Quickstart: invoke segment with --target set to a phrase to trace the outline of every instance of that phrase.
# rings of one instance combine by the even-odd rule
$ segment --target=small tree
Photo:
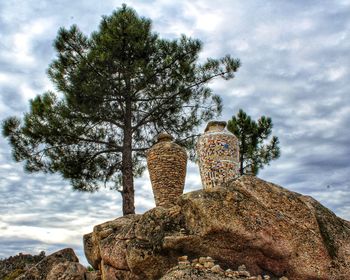
[[[276,159],[280,156],[279,139],[274,135],[269,142],[268,139],[272,132],[272,128],[273,126],[271,118],[263,116],[259,118],[257,122],[252,119],[241,108],[236,116],[233,116],[231,120],[228,121],[228,130],[234,134],[235,134],[239,141],[240,161],[240,174],[253,173],[255,176],[261,168],[262,168],[272,160]]]
[[[85,191],[95,191],[103,184],[121,191],[124,215],[134,213],[134,176],[140,175],[144,169],[144,153],[152,144],[154,136],[161,131],[166,131],[189,147],[193,141],[192,135],[200,124],[219,114],[222,108],[221,99],[206,86],[213,78],[220,77],[227,80],[232,78],[240,65],[239,61],[228,56],[218,59],[209,59],[203,64],[198,63],[198,55],[202,46],[200,41],[183,36],[177,40],[160,39],[157,34],[151,32],[151,20],[138,16],[134,10],[124,5],[110,16],[103,18],[98,31],[87,37],[74,25],[68,30],[61,27],[54,45],[58,55],[49,67],[48,74],[60,94],[48,92],[30,101],[30,112],[24,115],[23,122],[14,116],[4,121],[2,134],[9,139],[15,161],[25,161],[26,170],[32,172],[41,171],[62,174],[64,178],[69,179],[75,189]]]

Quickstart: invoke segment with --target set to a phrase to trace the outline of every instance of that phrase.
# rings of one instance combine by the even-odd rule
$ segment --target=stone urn
[[[196,148],[197,157],[199,166],[202,183],[204,189],[208,189],[221,186],[224,183],[239,176],[239,149],[238,140],[236,136],[225,129],[227,123],[223,121],[212,121],[208,123],[204,133],[199,137]]]
[[[187,155],[184,148],[173,142],[173,137],[165,132],[158,135],[157,143],[150,148],[147,152],[147,164],[155,200],[156,206],[171,207],[176,201],[179,196],[182,195],[184,187],[186,173],[187,159]]]

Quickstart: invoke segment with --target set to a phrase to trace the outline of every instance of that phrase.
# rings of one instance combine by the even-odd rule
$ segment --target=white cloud
[[[2,238],[8,238],[31,239],[35,237],[37,241],[49,244],[64,243],[68,243],[79,244],[81,236],[75,232],[64,228],[60,228],[46,227],[48,228],[29,226],[10,226],[3,232],[0,231]]]
[[[333,82],[340,79],[346,75],[347,73],[347,68],[343,66],[339,66],[341,67],[336,67],[329,69],[327,74],[329,81],[331,81]]]
[[[23,66],[29,66],[34,67],[36,60],[36,58],[33,54],[33,45],[36,40],[41,37],[44,33],[53,28],[53,21],[49,18],[41,18],[32,21],[23,26],[20,30],[12,35],[8,46],[7,47],[9,51],[8,55],[19,64]]]
[[[217,9],[213,9],[212,6],[205,2],[195,1],[197,2],[185,2],[183,10],[184,10],[184,17],[191,18],[195,19],[195,25],[194,27],[198,30],[202,30],[208,32],[215,32],[222,23],[223,19],[221,11]],[[181,30],[186,30],[187,26],[185,28]],[[180,31],[180,34],[184,32]]]

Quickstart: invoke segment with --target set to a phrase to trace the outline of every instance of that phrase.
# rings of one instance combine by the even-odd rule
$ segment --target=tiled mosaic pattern
[[[239,174],[239,147],[237,138],[231,133],[225,130],[223,126],[214,126],[213,128],[209,128],[209,130],[199,137],[197,144],[197,155],[203,187],[205,189],[219,187],[223,183],[238,176]]]
[[[183,192],[186,174],[187,156],[185,149],[174,143],[169,139],[164,139],[157,143],[150,149],[148,150],[147,157],[147,163],[153,190],[156,206],[170,207],[175,203],[177,199]]]

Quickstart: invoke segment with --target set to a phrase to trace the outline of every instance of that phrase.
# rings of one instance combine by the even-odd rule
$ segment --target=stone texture
[[[114,266],[119,269],[127,269],[127,264],[125,260],[126,246],[126,242],[134,237],[134,227],[135,223],[140,217],[140,215],[129,215],[95,226],[92,233],[85,234],[83,238],[85,255],[90,265],[97,270],[101,269],[100,265],[103,257],[106,264]]]
[[[24,273],[29,269],[34,266],[45,257],[45,252],[42,251],[39,255],[34,255],[19,253],[18,255],[9,257],[10,258],[2,259],[0,261],[0,279],[14,279],[20,275]]]
[[[92,233],[84,235],[84,243],[85,255],[88,261],[93,268],[101,271],[102,279],[137,279],[137,276],[130,271],[126,256],[128,243],[135,238],[135,227],[138,221],[141,217],[141,215],[129,215],[95,226]]]
[[[182,260],[178,261],[178,265],[166,272],[166,274],[160,280],[196,280],[203,279],[212,280],[225,279],[248,280],[261,280],[263,279],[261,275],[255,276],[250,276],[249,272],[243,269],[244,265],[239,267],[239,271],[235,271],[231,269],[224,270],[217,264],[212,264],[214,265],[209,267],[205,264],[216,262],[210,257],[202,257],[191,260],[193,261],[187,261],[190,265],[184,266],[181,265]],[[288,280],[289,279],[283,276],[284,280]]]
[[[100,250],[109,245],[119,254],[118,258],[125,258],[118,263],[127,263],[128,270],[113,269],[142,279],[160,279],[171,268],[181,265],[181,271],[177,274],[190,273],[194,269],[213,269],[213,261],[202,256],[210,256],[224,270],[241,268],[241,273],[249,279],[248,275],[264,275],[264,279],[278,279],[284,276],[291,280],[316,279],[346,279],[350,273],[350,223],[337,217],[333,213],[313,199],[287,190],[281,187],[252,176],[243,176],[220,188],[196,191],[182,195],[178,200],[177,205],[171,208],[156,207],[141,215],[132,215],[114,220],[94,228],[95,241],[94,245],[103,257],[99,267],[104,261],[105,256]],[[121,246],[113,244],[123,239],[126,252],[120,253]],[[105,264],[112,267],[117,260],[112,261],[110,255],[106,260]],[[186,262],[198,258],[194,268]],[[187,260],[178,258],[185,255],[189,256]],[[239,277],[239,272],[235,277]]]
[[[103,263],[103,261],[102,260],[101,271],[101,275],[103,280],[141,280],[142,278],[141,279],[136,275],[127,270],[119,270],[113,267]]]
[[[101,277],[101,272],[99,271],[89,271],[85,273],[85,280],[99,280],[103,279]]]
[[[67,269],[73,269],[72,267],[80,268],[79,272],[83,269],[78,264],[79,261],[74,252],[72,248],[67,248],[56,252],[44,258],[32,268],[28,270],[23,274],[16,278],[16,280],[39,280],[46,279],[52,269],[58,265],[64,263]],[[66,274],[66,278],[58,278],[61,279],[70,279],[68,274]],[[75,263],[75,265],[69,266],[68,263]],[[63,268],[61,265],[58,269],[62,270]],[[75,280],[80,278],[73,278],[71,278]],[[75,277],[75,272],[73,276]],[[51,280],[55,278],[50,278]],[[84,279],[83,277],[79,279]]]
[[[100,245],[101,257],[104,261],[113,267],[117,269],[123,270],[127,270],[129,269],[128,265],[126,261],[126,252],[127,244],[125,240],[116,240],[115,241],[114,236],[109,236],[101,241]]]
[[[54,265],[48,274],[46,278],[46,280],[85,280],[85,274],[87,271],[85,267],[79,263],[75,262],[65,261],[66,262],[59,263]]]
[[[176,268],[170,271],[163,276],[160,280],[231,280],[233,279],[232,277],[218,274],[214,272],[210,271],[203,271],[191,267],[184,269],[180,269]],[[234,278],[236,280],[240,279],[240,280],[244,278]]]
[[[187,226],[196,238],[200,234],[202,242],[198,250],[215,258],[224,265],[234,266],[239,263],[245,263],[249,271],[258,274],[264,271],[268,271],[275,276],[281,276],[285,273],[288,278],[303,279],[315,278],[328,279],[333,274],[333,279],[349,272],[350,258],[349,252],[350,246],[350,231],[347,223],[338,218],[312,198],[305,197],[254,177],[243,177],[231,183],[226,189],[209,192],[194,192],[183,195],[181,203],[181,210],[185,218]],[[336,263],[337,269],[332,268]]]
[[[92,233],[88,234],[85,234],[83,237],[84,250],[86,258],[93,268],[98,269],[99,269],[99,265],[101,261],[100,251],[94,238],[95,238],[94,234]]]
[[[147,163],[153,190],[156,206],[170,207],[175,204],[177,199],[183,192],[186,174],[187,156],[185,149],[173,142],[171,136],[165,133],[163,133],[158,136],[158,142],[151,148],[147,151]]]
[[[208,189],[221,186],[222,184],[239,176],[239,149],[238,140],[236,136],[225,129],[226,122],[213,121],[208,123],[205,133],[200,136],[197,143],[196,148],[200,173],[203,186],[204,189]]]

